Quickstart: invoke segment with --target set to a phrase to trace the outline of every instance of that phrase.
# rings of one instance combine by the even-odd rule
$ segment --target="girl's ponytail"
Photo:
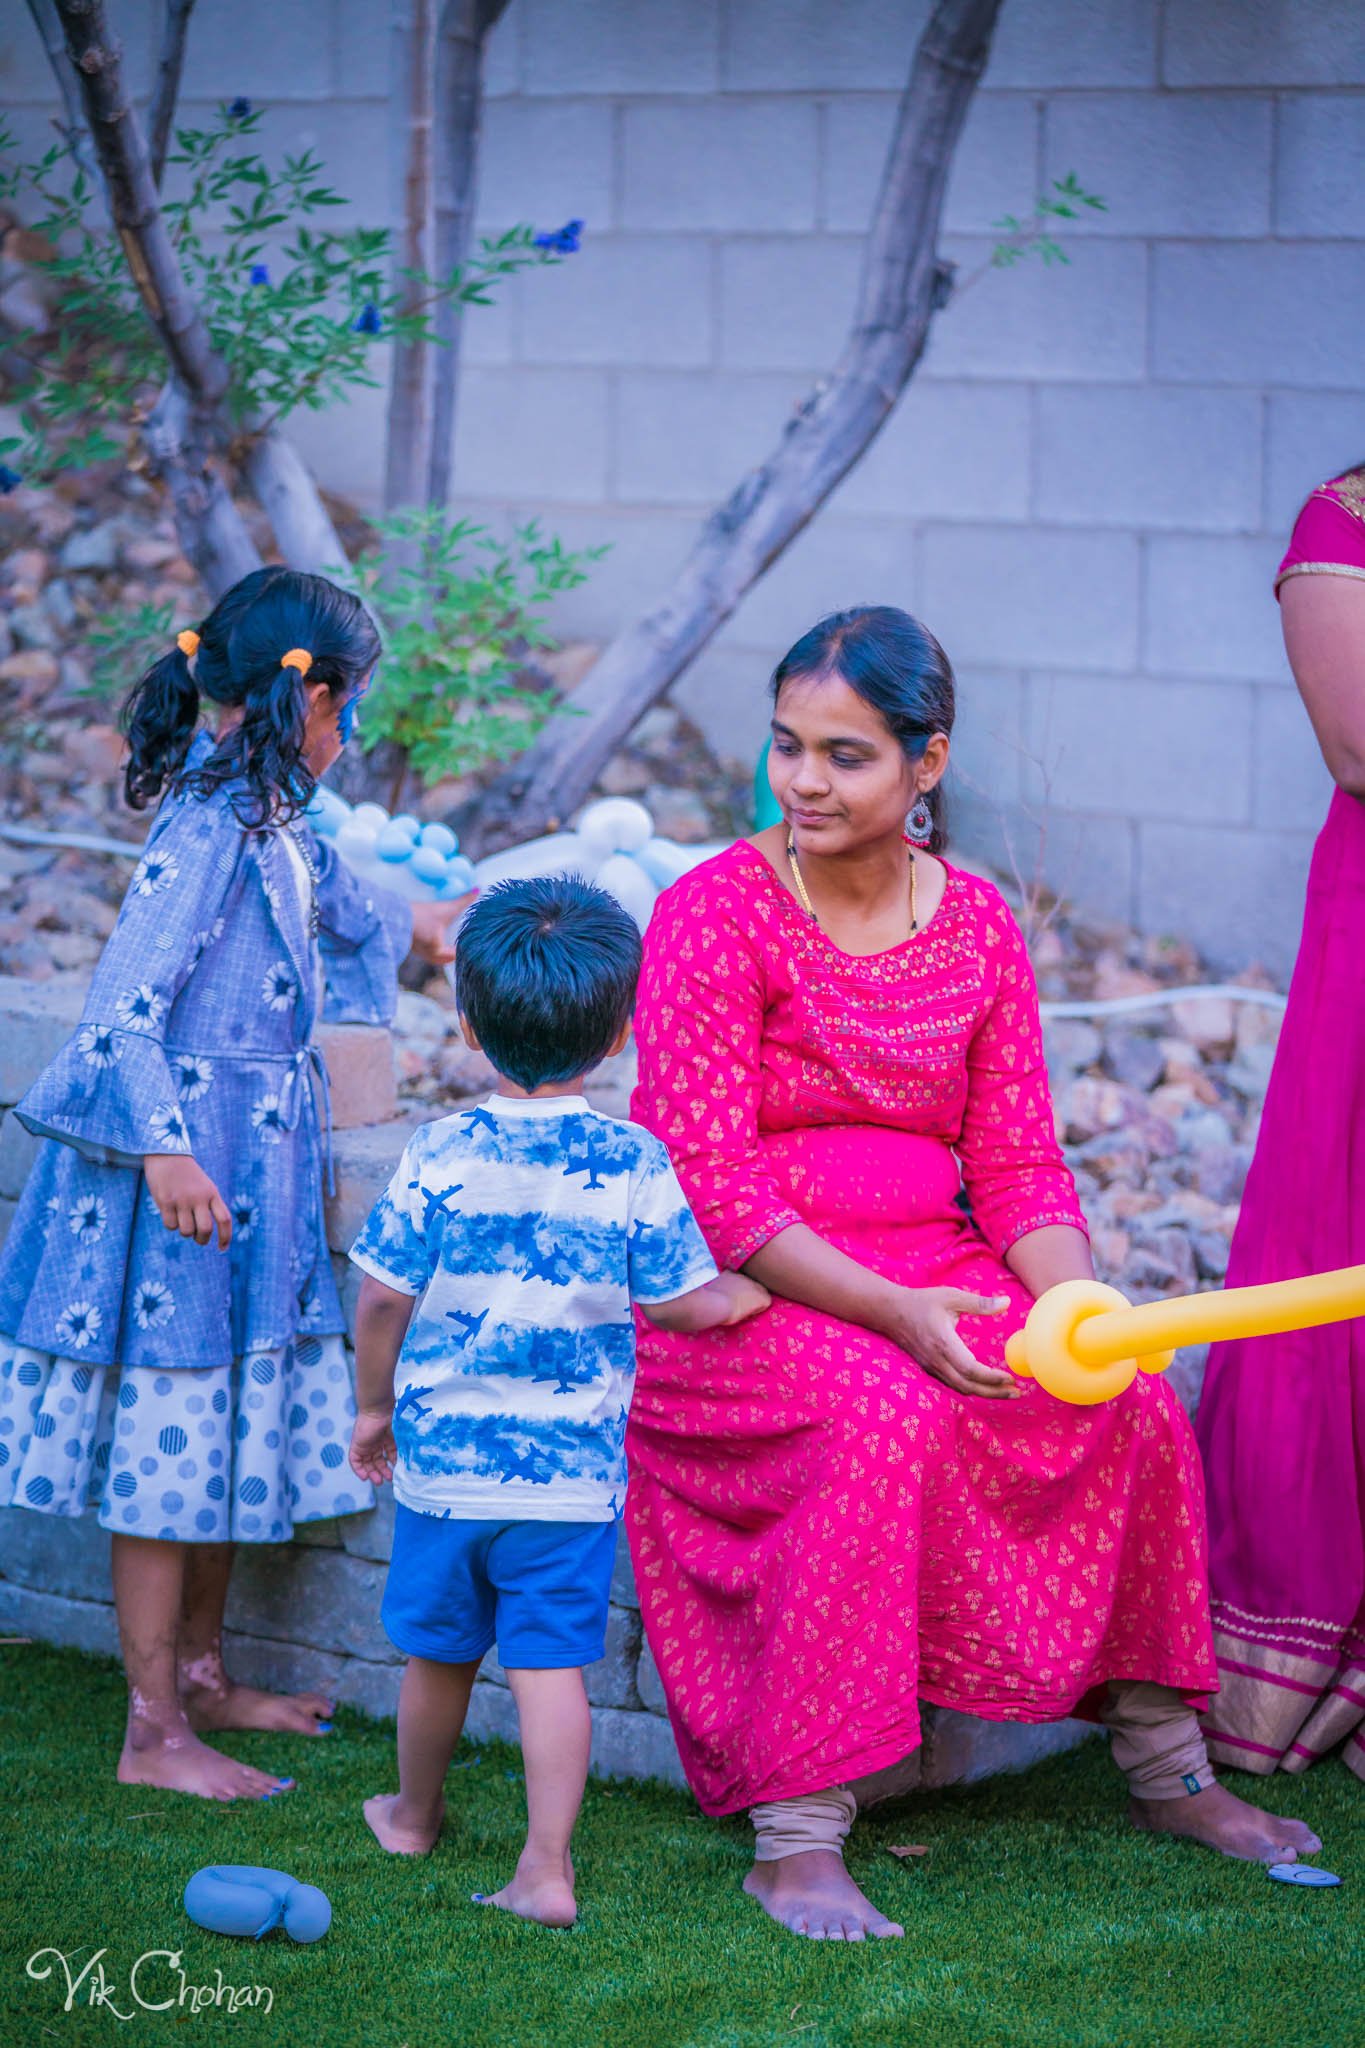
[[[254,811],[258,813],[243,821],[254,825],[289,822],[305,810],[318,786],[302,755],[307,717],[307,701],[303,686],[305,671],[286,655],[266,687],[250,697],[241,726],[244,758],[252,763]],[[270,791],[271,799],[267,804],[263,792]]]
[[[129,757],[124,773],[125,794],[130,807],[140,811],[153,801],[181,767],[198,722],[200,697],[189,667],[189,656],[198,637],[188,632],[180,635],[175,648],[152,666],[133,689],[123,707],[119,723],[128,743]]]

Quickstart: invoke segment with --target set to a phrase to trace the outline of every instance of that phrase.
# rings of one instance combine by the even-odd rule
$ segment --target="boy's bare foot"
[[[903,1928],[880,1913],[853,1882],[840,1855],[832,1849],[804,1851],[773,1860],[755,1861],[742,1886],[746,1893],[757,1899],[770,1916],[794,1933],[810,1939],[856,1941],[903,1937]]]
[[[474,1903],[501,1908],[517,1916],[549,1927],[566,1928],[574,1925],[577,1915],[572,1862],[566,1853],[561,1862],[549,1864],[528,1862],[524,1855],[511,1882],[493,1895],[473,1894]]]
[[[116,1775],[119,1783],[154,1786],[221,1801],[268,1798],[292,1788],[294,1780],[278,1778],[225,1756],[198,1739],[183,1715],[170,1710],[151,1716],[131,1712]]]
[[[402,1805],[401,1794],[372,1796],[363,1803],[362,1811],[367,1824],[382,1848],[392,1854],[423,1855],[430,1853],[438,1838],[444,1816],[444,1801],[439,1804],[434,1817],[410,1814]]]
[[[1199,1842],[1233,1858],[1271,1863],[1294,1862],[1300,1854],[1311,1855],[1319,1851],[1323,1844],[1305,1824],[1292,1819],[1273,1816],[1237,1797],[1218,1782],[1189,1797],[1157,1801],[1131,1800],[1128,1814],[1134,1826],[1143,1831],[1167,1832]]]

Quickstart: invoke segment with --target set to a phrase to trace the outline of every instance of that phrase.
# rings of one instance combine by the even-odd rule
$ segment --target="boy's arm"
[[[414,1297],[388,1287],[366,1272],[362,1279],[356,1313],[355,1338],[357,1415],[350,1448],[350,1464],[357,1475],[376,1483],[391,1478],[397,1454],[392,1431],[395,1369],[414,1306]]]
[[[772,1298],[768,1290],[742,1273],[723,1271],[715,1278],[670,1300],[637,1304],[642,1314],[656,1326],[672,1331],[693,1334],[712,1328],[737,1323],[761,1312],[769,1306]]]

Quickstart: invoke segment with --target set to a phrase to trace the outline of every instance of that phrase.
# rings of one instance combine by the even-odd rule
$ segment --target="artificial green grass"
[[[550,1933],[468,1902],[508,1877],[523,1834],[523,1791],[514,1750],[464,1747],[450,1776],[447,1832],[429,1860],[386,1859],[360,1822],[360,1799],[394,1784],[392,1728],[340,1713],[334,1735],[318,1741],[260,1735],[224,1739],[234,1755],[298,1778],[298,1790],[265,1805],[222,1807],[114,1782],[124,1691],[115,1664],[33,1644],[0,1649],[0,1747],[8,1795],[0,2027],[2,2047],[168,2037],[316,2048],[566,2048],[888,2048],[921,2043],[997,2048],[1295,2044],[1295,2048],[1357,2048],[1365,2039],[1360,1897],[1365,1881],[1365,1788],[1334,1760],[1299,1781],[1235,1779],[1238,1791],[1306,1818],[1328,1845],[1320,1861],[1346,1880],[1337,1891],[1278,1886],[1262,1870],[1126,1827],[1120,1784],[1099,1743],[1015,1777],[918,1798],[858,1827],[849,1859],[856,1878],[906,1929],[905,1941],[846,1946],[803,1942],[779,1930],[739,1890],[751,1840],[746,1823],[705,1821],[684,1795],[658,1786],[591,1785],[575,1845],[582,1916],[573,1932]],[[215,1938],[187,1922],[180,1895],[194,1869],[212,1862],[264,1863],[321,1885],[335,1907],[331,1932],[316,1948]],[[127,1992],[130,1964],[151,1949],[181,1949],[190,1982],[268,1985],[274,2010],[138,2012]],[[136,2015],[126,2028],[100,2005],[62,2012],[63,1978],[28,1979],[26,1960],[43,1946],[66,1951],[77,1971],[100,1946],[115,2005]],[[928,1856],[900,1863],[887,1845],[926,1843]],[[167,1997],[176,1981],[162,1974],[148,1989]]]

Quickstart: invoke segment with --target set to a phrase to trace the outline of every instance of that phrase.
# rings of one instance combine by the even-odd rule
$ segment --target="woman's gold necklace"
[[[788,859],[799,900],[807,913],[818,926],[819,919],[811,903],[801,872],[796,853],[794,835],[789,832],[786,849]],[[919,930],[916,898],[917,866],[914,848],[907,845],[909,860],[910,921],[910,933],[913,938]]]

